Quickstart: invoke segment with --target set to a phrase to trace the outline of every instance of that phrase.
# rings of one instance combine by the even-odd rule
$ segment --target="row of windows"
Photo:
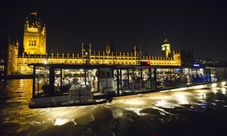
[[[118,61],[108,62],[103,62],[95,61],[97,62],[94,61],[89,62],[92,64],[135,64],[135,62],[131,62],[125,61],[127,62],[122,61]],[[63,61],[48,61],[48,63],[70,63],[73,64],[71,63],[81,64],[84,62],[80,61],[69,61],[65,60],[65,62]],[[18,64],[23,64],[34,63],[42,63],[45,61],[35,61],[37,62],[32,61],[28,62],[26,61],[23,63],[20,61],[19,60]],[[84,63],[86,63],[85,61]]]
[[[31,55],[32,56],[22,56],[25,58],[55,58],[62,59],[60,58],[65,59],[65,58],[68,59],[80,59],[82,58],[78,56],[76,57],[70,57],[72,56],[68,57],[70,56],[65,57],[59,56],[61,57],[57,56],[45,56],[47,55],[39,56],[38,55],[36,56]],[[90,60],[93,59],[103,59],[107,60],[108,58],[108,60],[117,59],[132,60],[135,60],[140,58],[132,57],[120,57],[122,58],[118,57],[108,57],[98,56],[96,57],[91,57]],[[164,59],[156,58],[156,60],[170,60],[168,59]]]
[[[96,58],[92,57],[89,59],[106,59],[104,60],[109,59],[109,60],[116,59],[123,59],[130,60],[134,60],[137,58],[133,57],[134,58],[127,57],[123,58],[122,56],[122,58],[116,57],[111,58],[110,56],[109,58],[105,57],[106,58],[99,56],[101,57],[94,57]],[[58,59],[64,58],[68,58],[73,59],[73,57],[67,57],[69,56],[65,57],[61,57],[51,56],[52,57],[48,56],[49,57],[45,56],[32,56],[31,54],[30,58],[60,58]],[[77,58],[81,59],[81,57],[77,57],[74,59],[79,59]],[[25,58],[29,58],[29,56],[24,56]]]
[[[123,53],[119,53],[115,52],[114,54],[114,52],[108,53],[102,52],[104,53],[97,52],[99,53],[95,53],[95,50],[94,53],[90,53],[90,56],[125,56],[126,57],[135,56],[134,53],[129,53],[131,54],[127,53],[128,54]],[[87,55],[88,55],[88,52],[85,52],[82,54]],[[136,54],[136,56],[140,56],[140,54]]]
[[[29,46],[36,46],[36,40],[29,40]]]
[[[61,57],[51,56],[44,55],[40,56],[39,55],[33,56],[35,55],[31,55],[29,56],[23,56],[23,58],[53,58],[62,59],[60,58],[67,59],[79,59],[83,58],[78,56],[77,57],[73,58],[75,57],[68,57],[70,56],[65,57]],[[105,57],[100,57],[102,56],[98,57],[94,57],[96,58],[92,57],[91,56],[90,60],[95,59],[106,59],[104,60],[109,59],[109,60],[116,59],[114,60],[119,59],[124,59],[133,60],[138,59],[140,58],[131,57],[133,58],[129,57],[125,58],[121,57],[123,58],[115,57],[107,57],[109,58]],[[86,59],[85,56],[84,59]]]
[[[99,56],[101,57],[94,57],[96,58],[92,57],[90,58],[93,59],[111,59],[109,60],[114,59],[122,59],[135,60],[137,58],[133,57],[120,57],[122,58],[118,57],[105,57]]]

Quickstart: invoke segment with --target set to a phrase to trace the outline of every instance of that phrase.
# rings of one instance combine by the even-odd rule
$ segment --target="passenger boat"
[[[201,83],[210,82],[213,80],[214,76],[211,76],[210,70],[208,68],[200,67],[170,67],[138,66],[127,66],[105,65],[93,65],[83,64],[79,65],[71,64],[53,64],[35,63],[33,64],[29,64],[28,63],[29,67],[33,67],[33,88],[32,97],[28,107],[32,108],[51,107],[70,106],[89,105],[94,104],[98,104],[102,103],[111,102],[113,97],[136,94],[148,93],[163,89],[189,85]]]

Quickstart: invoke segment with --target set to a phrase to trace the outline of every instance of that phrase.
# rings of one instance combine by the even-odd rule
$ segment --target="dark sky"
[[[27,16],[31,22],[35,21],[35,17],[29,14],[38,9],[38,18],[41,18],[43,24],[46,24],[47,30],[47,46],[48,50],[56,52],[81,52],[81,42],[84,42],[86,46],[90,41],[92,44],[92,50],[99,51],[103,51],[106,37],[113,44],[115,51],[130,52],[134,45],[142,47],[143,53],[147,52],[150,56],[161,56],[161,46],[165,33],[173,50],[184,49],[194,49],[195,57],[219,59],[227,59],[227,47],[226,43],[227,37],[226,33],[227,17],[227,0],[63,0],[1,0],[0,5],[0,28],[1,32],[0,39],[7,39],[9,35],[14,39],[18,39],[22,46],[24,22]]]

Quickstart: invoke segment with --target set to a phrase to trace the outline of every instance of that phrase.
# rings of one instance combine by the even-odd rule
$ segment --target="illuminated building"
[[[1,41],[0,46],[0,79],[6,77],[4,76],[10,75],[18,71],[17,67],[18,61],[18,51],[19,43],[17,40],[16,43],[9,38],[9,40],[7,41]]]
[[[181,51],[171,51],[171,47],[166,37],[165,38],[161,47],[162,53],[163,51],[163,56],[153,56],[143,55],[141,47],[134,46],[132,52],[113,52],[109,43],[107,39],[104,51],[92,51],[92,44],[85,45],[82,41],[81,54],[67,53],[53,53],[47,52],[46,47],[46,26],[41,24],[40,20],[33,22],[35,23],[30,23],[27,17],[24,24],[23,47],[23,51],[18,54],[19,50],[18,46],[19,46],[18,42],[13,48],[8,50],[9,58],[7,68],[7,75],[22,74],[32,74],[33,71],[32,68],[28,67],[27,64],[32,63],[55,63],[78,64],[86,64],[95,65],[99,64],[114,65],[141,65],[141,62],[145,62],[153,66],[181,66]]]

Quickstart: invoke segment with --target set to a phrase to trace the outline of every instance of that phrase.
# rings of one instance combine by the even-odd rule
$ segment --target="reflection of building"
[[[23,51],[18,55],[17,53],[19,49],[18,41],[15,46],[9,46],[13,47],[14,51],[8,50],[8,54],[11,56],[8,56],[8,65],[6,65],[7,69],[7,75],[13,75],[14,73],[25,74],[32,74],[32,68],[28,67],[27,64],[32,63],[56,63],[79,64],[86,64],[95,65],[99,64],[116,65],[139,65],[143,62],[147,62],[151,65],[158,66],[181,66],[181,51],[172,51],[167,39],[165,38],[161,47],[162,48],[163,56],[150,56],[142,54],[142,48],[134,46],[132,52],[113,52],[112,48],[108,41],[106,43],[104,52],[98,51],[92,51],[92,45],[90,42],[87,46],[82,42],[81,54],[57,53],[47,52],[46,47],[46,26],[41,24],[40,20],[30,24],[27,17],[24,26]]]

